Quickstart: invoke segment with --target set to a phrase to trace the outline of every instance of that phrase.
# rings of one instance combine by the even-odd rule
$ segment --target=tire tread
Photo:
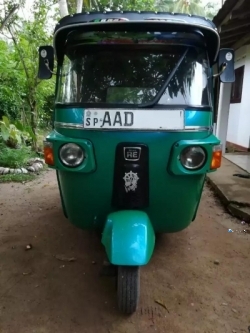
[[[138,266],[119,266],[118,269],[118,278],[117,276],[118,284],[117,288],[118,304],[119,310],[126,314],[131,314],[136,311],[139,299],[140,287],[140,271]]]

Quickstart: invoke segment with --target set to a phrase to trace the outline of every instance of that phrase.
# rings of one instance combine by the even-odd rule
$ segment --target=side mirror
[[[42,46],[40,47],[39,48],[39,63],[38,74],[38,78],[43,80],[49,79],[52,77],[54,66],[54,50],[52,46]]]
[[[235,54],[233,49],[226,48],[220,50],[218,58],[218,76],[220,76],[220,81],[224,83],[233,83],[235,80],[234,62],[235,58]]]

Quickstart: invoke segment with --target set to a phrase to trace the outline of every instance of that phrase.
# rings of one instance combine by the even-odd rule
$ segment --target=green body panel
[[[46,139],[54,143],[55,167],[58,171],[58,177],[63,204],[66,214],[71,222],[80,228],[87,229],[97,228],[103,230],[107,216],[115,210],[111,205],[113,186],[114,160],[117,143],[124,142],[143,143],[149,146],[149,207],[145,209],[151,221],[155,232],[177,232],[187,227],[195,216],[203,188],[205,176],[205,168],[203,173],[188,173],[180,171],[175,155],[178,150],[175,145],[180,141],[183,145],[188,140],[188,144],[192,144],[192,139],[196,143],[217,145],[218,141],[209,131],[183,132],[104,131],[89,131],[81,129],[71,129],[61,128],[55,124],[55,129]],[[71,169],[63,166],[58,159],[58,149],[63,142],[74,142],[84,146],[89,151],[84,168]],[[185,126],[211,126],[212,112],[185,111]],[[55,112],[55,122],[82,124],[84,109],[61,109]]]
[[[147,214],[141,211],[133,210],[128,210],[126,211],[119,211],[108,215],[102,237],[102,244],[104,245],[109,260],[112,264],[117,265],[137,266],[146,265],[149,261],[152,255],[155,243],[155,234],[151,223]]]
[[[61,186],[58,175],[58,170],[56,170],[56,173],[58,185],[60,195],[61,201],[62,206],[64,215],[67,219],[68,218],[65,206],[63,199],[63,195],[61,190]]]
[[[212,112],[208,111],[192,111],[186,110],[185,113],[185,126],[204,126],[204,127],[208,126],[212,126]]]
[[[57,108],[55,111],[55,121],[58,122],[73,123],[77,124],[81,124],[83,123],[84,109],[82,108]]]

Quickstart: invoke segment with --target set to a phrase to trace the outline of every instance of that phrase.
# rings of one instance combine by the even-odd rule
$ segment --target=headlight
[[[85,154],[83,150],[79,145],[73,143],[69,143],[64,145],[60,148],[59,155],[61,160],[63,164],[69,167],[76,167],[80,165],[83,161],[85,157]]]
[[[180,160],[183,166],[187,169],[191,170],[195,170],[200,168],[205,164],[206,158],[206,154],[203,148],[202,148],[198,146],[190,146],[183,149],[183,150],[180,155]]]

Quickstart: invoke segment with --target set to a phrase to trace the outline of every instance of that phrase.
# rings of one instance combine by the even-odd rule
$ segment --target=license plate
[[[84,114],[84,128],[94,130],[116,130],[114,129],[123,130],[184,130],[184,110],[127,110],[123,109],[121,110],[113,109],[109,110],[101,109],[85,109]]]

